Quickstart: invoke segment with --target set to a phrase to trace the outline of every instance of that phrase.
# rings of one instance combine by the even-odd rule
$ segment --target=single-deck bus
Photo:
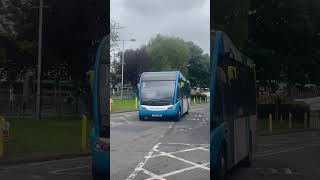
[[[188,113],[190,106],[190,82],[184,77],[180,71],[167,71],[163,72],[146,72],[142,73],[140,77],[140,81],[138,87],[139,93],[139,116],[140,120],[144,120],[150,118],[170,118],[175,120],[179,120],[183,114]]]
[[[211,47],[213,47],[211,51],[211,79],[210,119],[211,123],[210,130],[210,138],[211,144],[210,148],[211,170],[213,179],[218,180],[224,179],[227,172],[241,162],[244,164],[249,165],[252,159],[252,155],[254,151],[255,131],[257,115],[256,110],[256,92],[255,65],[253,61],[236,49],[231,40],[224,32],[218,31],[211,34]]]
[[[93,92],[93,116],[94,122],[91,137],[92,166],[92,174],[94,180],[102,180],[109,179],[110,173],[110,165],[109,167],[110,159],[110,134],[109,127],[110,119],[109,112],[110,114],[109,103],[110,99],[109,98],[109,68],[110,64],[109,51],[109,36],[106,36],[102,41],[99,46],[97,51],[95,65],[94,69]]]

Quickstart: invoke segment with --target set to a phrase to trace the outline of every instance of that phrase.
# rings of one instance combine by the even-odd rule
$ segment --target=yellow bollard
[[[271,133],[273,129],[272,128],[272,115],[273,114],[269,113],[269,130]]]
[[[112,105],[113,101],[111,97],[110,99],[110,113],[112,110]]]
[[[138,98],[136,96],[135,101],[135,109],[138,110]]]
[[[5,123],[5,121],[3,117],[0,117],[0,157],[1,159],[4,155],[4,143],[3,134],[3,130]]]
[[[87,145],[87,117],[84,113],[82,116],[82,126],[81,141],[81,149],[84,153],[86,151]]]
[[[306,130],[307,127],[307,112],[305,112],[304,115],[304,126]]]
[[[194,105],[196,102],[196,98],[194,96],[194,100],[193,98],[194,101]]]
[[[292,115],[293,114],[289,113],[289,127],[291,130],[292,126]]]

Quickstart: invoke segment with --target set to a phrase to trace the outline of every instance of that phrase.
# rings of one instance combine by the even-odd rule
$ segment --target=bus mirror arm
[[[230,58],[230,56],[233,60],[234,58],[234,53],[232,52],[225,52],[224,55],[225,58]]]

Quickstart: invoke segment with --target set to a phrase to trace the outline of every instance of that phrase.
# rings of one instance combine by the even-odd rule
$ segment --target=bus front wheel
[[[215,172],[214,177],[213,179],[218,180],[225,180],[227,169],[226,163],[225,152],[223,148],[219,153],[217,164],[217,168]]]
[[[181,110],[180,107],[177,115],[175,119],[177,121],[179,121],[181,117]]]

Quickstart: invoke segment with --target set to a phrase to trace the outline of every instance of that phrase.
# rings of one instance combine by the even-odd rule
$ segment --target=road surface
[[[257,142],[257,152],[255,156],[255,160],[250,168],[246,168],[242,167],[235,169],[227,179],[230,180],[320,180],[320,131],[307,131],[305,132],[300,132],[281,135],[265,136],[258,137]]]
[[[116,180],[139,180],[143,179],[194,180],[205,180],[209,179],[210,173],[210,166],[209,161],[210,157],[209,150],[209,104],[192,105],[189,114],[183,116],[179,122],[166,121],[162,120],[142,121],[138,120],[137,112],[114,114],[111,115],[111,179]]]
[[[91,162],[89,157],[80,157],[82,158],[69,159],[50,161],[23,164],[5,167],[6,166],[0,166],[0,179],[3,180],[58,180],[56,179],[63,180],[91,180],[91,170],[90,166]]]

